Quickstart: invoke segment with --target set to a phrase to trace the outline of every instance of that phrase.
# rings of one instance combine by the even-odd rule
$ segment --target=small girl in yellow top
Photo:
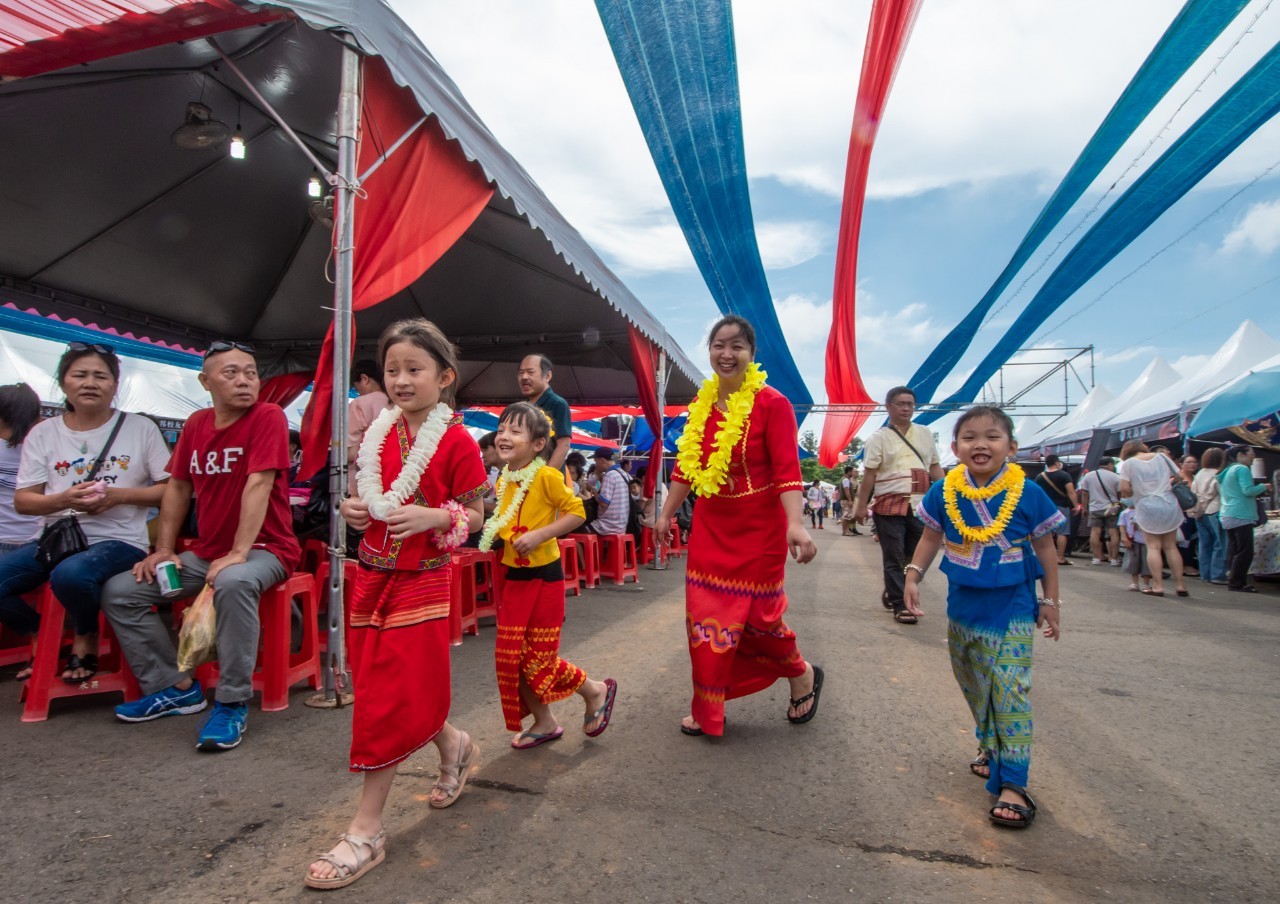
[[[550,704],[579,693],[586,703],[583,727],[586,736],[597,737],[608,727],[618,688],[613,678],[593,682],[581,668],[559,658],[559,640],[565,613],[564,576],[557,539],[584,524],[584,509],[558,471],[547,466],[542,457],[550,437],[550,425],[545,415],[534,405],[522,401],[508,406],[501,415],[495,446],[505,466],[497,484],[497,506],[482,535],[479,548],[489,550],[497,536],[504,540],[503,563],[506,567],[495,654],[500,697],[507,728],[518,733],[510,744],[515,749],[529,749],[559,739],[565,733],[551,712]],[[533,724],[524,730],[523,719],[532,713]]]

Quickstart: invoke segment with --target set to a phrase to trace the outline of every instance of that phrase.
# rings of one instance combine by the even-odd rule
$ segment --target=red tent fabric
[[[447,139],[433,118],[416,129],[363,183],[354,208],[354,270],[353,311],[365,310],[404,289],[430,267],[468,229],[490,200],[493,190],[477,165],[468,162],[457,144]],[[410,91],[396,85],[381,58],[366,58],[363,63],[364,96],[357,168],[363,174],[424,115]],[[331,430],[333,336],[330,328],[320,355],[313,394],[303,418],[303,473],[313,473],[326,464]]]
[[[827,349],[825,380],[829,404],[836,405],[864,405],[863,410],[830,412],[825,417],[819,451],[820,463],[825,467],[835,467],[839,456],[876,405],[865,389],[858,369],[855,316],[857,253],[871,152],[887,98],[921,0],[874,0],[862,66],[848,156],[833,296],[833,322]]]
[[[663,419],[659,408],[656,387],[656,351],[651,341],[633,326],[629,326],[629,335],[632,357],[632,367],[636,378],[638,394],[645,418],[654,436],[660,438],[663,434]],[[650,460],[643,487],[643,495],[648,498],[653,496],[658,474],[658,463],[663,451],[662,442],[653,442],[650,453]]]
[[[291,14],[280,8],[248,8],[232,0],[3,0],[0,4],[0,77],[27,77],[178,41],[200,38],[233,29],[288,18]]]
[[[309,371],[297,371],[278,375],[262,383],[260,389],[259,400],[279,405],[283,407],[295,400],[313,380],[314,374]]]

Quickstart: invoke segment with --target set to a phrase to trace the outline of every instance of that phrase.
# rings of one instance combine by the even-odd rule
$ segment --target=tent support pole
[[[668,368],[666,352],[659,347],[656,375],[657,396],[659,419],[657,432],[653,440],[656,445],[657,455],[656,461],[651,459],[650,467],[655,469],[654,512],[660,514],[665,498],[665,415]],[[668,565],[661,538],[654,536],[654,556],[648,567],[652,570],[665,570]],[[679,531],[679,526],[675,524],[675,529]]]
[[[350,385],[350,362],[352,338],[354,200],[357,188],[356,151],[360,105],[360,59],[354,50],[343,46],[337,130],[338,177],[334,186],[335,200],[336,267],[334,317],[333,387],[331,417],[330,472],[330,512],[329,579],[326,589],[328,604],[328,649],[324,672],[325,696],[339,706],[344,702],[343,694],[349,692],[345,645],[343,590],[346,526],[339,509],[347,484],[347,389]]]

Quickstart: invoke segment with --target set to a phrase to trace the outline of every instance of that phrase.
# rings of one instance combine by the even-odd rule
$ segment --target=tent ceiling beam
[[[206,37],[206,41],[215,51],[225,64],[240,80],[265,113],[271,117],[292,141],[312,163],[317,170],[323,173],[327,181],[332,185],[336,184],[337,177],[312,151],[308,144],[302,140],[285,119],[258,90],[251,80],[247,78],[234,61],[221,47],[214,37]]]

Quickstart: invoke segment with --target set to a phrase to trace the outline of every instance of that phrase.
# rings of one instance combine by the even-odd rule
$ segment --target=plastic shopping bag
[[[184,613],[179,638],[177,657],[177,667],[180,671],[189,672],[197,666],[216,658],[216,643],[215,612],[213,602],[214,593],[212,586],[206,585],[193,603]]]

